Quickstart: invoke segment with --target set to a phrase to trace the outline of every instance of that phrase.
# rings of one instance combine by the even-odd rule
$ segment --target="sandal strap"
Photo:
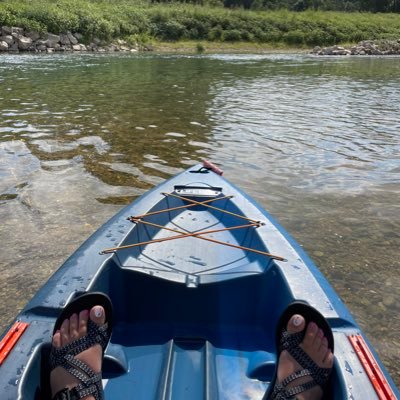
[[[100,344],[104,352],[106,346],[109,340],[109,334],[107,331],[107,323],[100,327],[89,318],[87,334],[65,346],[58,348],[53,347],[50,356],[50,365],[52,370],[59,366],[63,368],[69,373],[81,382],[71,390],[64,389],[56,394],[53,399],[56,400],[77,400],[85,397],[91,395],[97,400],[103,400],[102,376],[101,373],[96,373],[85,363],[74,357],[77,355],[95,345]]]
[[[75,388],[69,390],[68,388],[65,388],[60,391],[56,393],[52,400],[79,400],[78,394],[76,393]]]
[[[317,365],[310,357],[299,345],[302,341],[304,337],[304,332],[300,332],[291,334],[285,328],[282,333],[281,346],[281,350],[287,350],[292,357],[306,370],[310,371],[310,374],[315,381],[317,385],[323,386],[328,380],[331,372],[331,368],[322,368]]]
[[[91,320],[89,318],[88,323],[88,330],[86,335],[60,348],[53,348],[50,357],[50,364],[51,370],[62,364],[64,359],[65,355],[70,354],[74,356],[88,349],[96,344],[100,344],[104,352],[109,340],[109,335],[107,331],[107,323],[102,326],[99,326]]]
[[[304,368],[288,376],[280,383],[276,382],[273,389],[270,399],[273,400],[284,400],[295,399],[295,396],[312,388],[318,385],[322,387],[328,381],[331,370],[331,368],[322,368],[317,365],[299,345],[304,340],[304,331],[296,333],[290,333],[285,329],[282,330],[280,345],[280,352],[285,350]],[[308,376],[313,378],[308,382],[288,388],[288,385],[300,378],[306,377]]]
[[[295,399],[295,396],[312,388],[318,384],[313,380],[312,381],[289,388],[286,387],[287,384],[303,376],[308,376],[310,373],[303,374],[303,372],[308,370],[303,370],[298,372],[297,372],[290,375],[283,381],[280,383],[276,383],[270,398],[272,400],[286,400]]]

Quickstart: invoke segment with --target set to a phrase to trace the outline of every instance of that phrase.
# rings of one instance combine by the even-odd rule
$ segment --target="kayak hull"
[[[43,366],[56,317],[66,303],[78,293],[88,291],[102,291],[112,299],[114,310],[113,336],[105,354],[103,375],[106,398],[127,399],[261,399],[274,378],[277,359],[275,329],[280,315],[293,300],[302,300],[321,311],[333,329],[335,341],[334,389],[331,397],[335,399],[376,399],[380,389],[399,397],[399,392],[373,350],[369,350],[384,381],[383,388],[375,388],[350,339],[356,337],[371,347],[346,307],[315,265],[304,252],[275,220],[243,192],[215,173],[198,165],[166,181],[123,209],[88,239],[56,272],[15,319],[30,324],[0,368],[0,385],[6,399],[39,399],[45,377]]]

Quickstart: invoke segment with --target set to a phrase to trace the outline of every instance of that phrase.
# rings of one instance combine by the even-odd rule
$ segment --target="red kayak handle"
[[[212,171],[218,175],[223,175],[223,171],[221,169],[211,162],[207,160],[203,160],[203,167],[207,169]]]

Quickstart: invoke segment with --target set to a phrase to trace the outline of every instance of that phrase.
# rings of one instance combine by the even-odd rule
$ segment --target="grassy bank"
[[[303,47],[320,46],[344,43],[352,43],[368,39],[395,39],[400,38],[399,14],[342,13],[309,11],[300,13],[290,12],[285,10],[265,12],[258,11],[230,10],[219,7],[198,6],[181,4],[150,4],[143,2],[112,1],[60,0],[55,2],[50,0],[9,0],[0,4],[0,25],[17,26],[36,31],[58,33],[67,31],[78,32],[88,39],[95,37],[108,41],[118,38],[133,40],[144,43],[154,41],[179,41],[242,42]]]

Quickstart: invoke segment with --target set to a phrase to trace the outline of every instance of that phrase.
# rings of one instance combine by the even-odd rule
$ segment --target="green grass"
[[[290,12],[285,10],[265,12],[258,11],[231,10],[220,7],[199,6],[177,3],[150,4],[143,1],[127,1],[49,0],[8,0],[4,2],[0,1],[0,25],[17,26],[36,31],[57,33],[69,31],[82,33],[89,41],[93,36],[108,41],[118,38],[124,38],[144,42],[151,40],[164,41],[179,41],[183,40],[221,42],[242,42],[280,44],[299,47],[321,46],[344,43],[352,43],[368,39],[400,39],[400,26],[397,14],[348,13],[308,11],[300,13]]]

